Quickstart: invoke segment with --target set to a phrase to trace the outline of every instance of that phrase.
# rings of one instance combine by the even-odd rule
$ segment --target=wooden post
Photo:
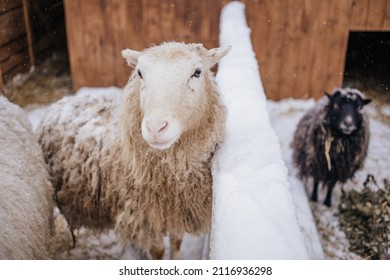
[[[3,91],[4,87],[3,74],[2,73],[1,64],[0,67],[0,91]]]
[[[22,0],[23,4],[23,11],[25,24],[27,39],[28,45],[28,49],[30,60],[30,66],[35,66],[35,58],[33,49],[32,36],[30,21],[29,16],[29,0]]]

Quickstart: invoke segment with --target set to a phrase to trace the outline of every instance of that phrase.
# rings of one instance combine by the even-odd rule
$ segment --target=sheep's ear
[[[231,50],[231,46],[230,45],[228,46],[218,48],[214,48],[206,51],[206,60],[208,61],[210,68],[212,67],[219,62],[219,60],[223,57]]]
[[[332,95],[325,91],[324,92],[324,93],[328,98],[330,101],[332,99]]]
[[[127,63],[130,67],[134,67],[137,65],[138,59],[141,53],[141,52],[128,49],[124,49],[126,50],[122,50],[121,55],[122,53],[122,57],[126,59]]]
[[[363,106],[367,105],[368,104],[373,100],[371,99],[364,99],[363,102]]]

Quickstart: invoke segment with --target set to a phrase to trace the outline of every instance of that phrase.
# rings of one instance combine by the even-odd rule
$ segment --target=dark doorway
[[[345,71],[343,86],[356,87],[370,96],[375,97],[390,103],[390,32],[350,32],[349,35],[348,47],[346,56]]]

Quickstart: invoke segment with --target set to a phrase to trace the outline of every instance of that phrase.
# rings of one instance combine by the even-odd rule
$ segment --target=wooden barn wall
[[[58,20],[60,15],[64,13],[63,3],[62,0],[0,0],[0,90],[2,90],[5,84],[11,80],[16,74],[21,73],[28,72],[31,66],[35,64],[35,57],[49,49],[61,38],[63,45],[65,35],[58,32],[61,28],[55,25]]]
[[[262,81],[268,97],[275,100],[289,97],[298,98],[320,97],[323,91],[331,91],[334,87],[342,85],[345,58],[349,30],[390,30],[390,0],[245,0],[248,23],[252,30],[252,40],[259,63]],[[229,0],[113,0],[109,1],[97,0],[64,0],[69,51],[74,91],[83,86],[124,86],[131,71],[120,56],[120,51],[125,48],[140,50],[163,41],[201,42],[208,48],[218,46],[219,22],[220,9]]]
[[[27,71],[31,65],[30,63],[25,23],[24,18],[22,0],[18,0],[8,1],[0,0],[0,90],[2,89],[4,84],[17,73]]]
[[[73,85],[74,91],[83,86],[106,86],[115,85],[124,86],[131,71],[120,54],[121,49],[129,48],[137,50],[141,50],[155,44],[166,41],[201,42],[209,48],[218,46],[220,1],[210,1],[200,0],[196,1],[174,0],[130,0],[126,1],[120,0],[103,1],[97,0],[65,0],[65,11],[69,51]]]
[[[330,91],[335,87],[342,85],[349,30],[372,31],[385,30],[390,31],[390,0],[285,0],[281,1],[265,0],[245,0],[248,23],[252,30],[252,38],[260,69],[263,83],[268,97],[277,100],[288,97],[299,98],[319,97],[323,95],[323,91]]]

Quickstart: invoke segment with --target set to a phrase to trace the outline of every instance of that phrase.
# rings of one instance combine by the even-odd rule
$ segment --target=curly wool
[[[121,163],[120,139],[119,132],[116,128],[118,121],[115,111],[119,97],[113,94],[103,94],[99,92],[95,94],[81,94],[71,97],[65,97],[50,107],[38,129],[39,141],[43,151],[44,157],[49,169],[57,203],[60,210],[64,215],[72,229],[79,228],[83,225],[92,229],[105,230],[113,227],[115,223],[115,217],[123,207],[119,198],[119,187],[128,185]]]
[[[368,117],[363,112],[363,119],[361,127],[355,132],[347,137],[332,132],[329,121],[326,117],[328,106],[328,97],[323,97],[317,102],[316,106],[305,115],[300,121],[294,134],[293,147],[293,156],[294,164],[297,166],[300,178],[305,179],[311,177],[325,184],[330,179],[336,182],[344,183],[353,176],[356,171],[363,167],[363,164],[367,154],[369,139]],[[329,162],[326,157],[326,141],[327,137],[332,137],[332,142],[330,146],[329,155],[331,166],[329,171]]]
[[[127,197],[124,211],[119,218],[117,228],[126,238],[137,239],[146,244],[151,237],[155,239],[161,238],[161,233],[180,236],[185,232],[196,234],[207,232],[210,228],[212,195],[211,158],[218,144],[222,140],[225,122],[225,108],[221,102],[215,85],[211,76],[205,92],[205,110],[196,127],[182,134],[178,142],[173,148],[163,151],[157,151],[151,148],[142,138],[140,127],[142,116],[139,106],[138,83],[130,82],[126,89],[125,105],[123,107],[121,121],[122,135],[125,151],[125,164],[129,169],[129,177],[134,179],[134,187]],[[136,211],[140,211],[136,221],[133,214]],[[134,197],[142,198],[134,201]]]
[[[208,75],[204,103],[206,107],[196,126],[183,133],[177,143],[172,147],[163,151],[153,149],[146,143],[141,134],[141,124],[142,114],[139,107],[139,80],[134,79],[134,72],[125,89],[123,100],[120,94],[101,93],[91,94],[79,94],[73,97],[66,97],[51,107],[39,130],[39,138],[52,179],[59,208],[73,229],[83,226],[100,231],[115,227],[123,238],[145,248],[150,248],[154,242],[166,235],[180,236],[185,232],[196,234],[207,232],[211,224],[212,180],[210,168],[210,159],[223,137],[226,111],[220,99],[211,71]]]
[[[52,196],[53,192],[48,177],[41,150],[23,111],[4,97],[0,96],[0,168],[0,259],[46,259],[50,258],[49,249],[53,231],[53,210],[54,204]]]

